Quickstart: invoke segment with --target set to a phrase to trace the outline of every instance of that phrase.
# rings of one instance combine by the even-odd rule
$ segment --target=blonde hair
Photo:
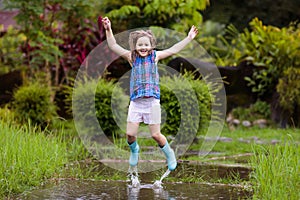
[[[129,46],[132,54],[132,58],[134,61],[134,59],[137,55],[136,48],[136,44],[138,39],[145,36],[149,38],[150,40],[151,46],[151,50],[153,50],[156,46],[156,40],[151,30],[137,30],[139,31],[134,31],[130,33],[129,38]]]

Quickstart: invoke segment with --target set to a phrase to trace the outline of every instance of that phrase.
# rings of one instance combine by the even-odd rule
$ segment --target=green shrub
[[[264,95],[269,94],[270,91],[274,91],[280,77],[282,77],[283,73],[287,68],[294,67],[300,67],[300,42],[299,38],[300,28],[293,25],[280,29],[273,26],[265,26],[257,18],[249,22],[253,32],[246,31],[241,34],[239,40],[237,40],[244,49],[242,51],[242,58],[244,57],[246,61],[253,63],[256,68],[252,76],[248,80],[253,92],[255,92],[259,95]]]
[[[225,51],[229,53],[222,57],[227,60],[227,61],[222,62],[228,65],[237,65],[241,62],[246,61],[250,64],[254,64],[254,72],[252,76],[246,78],[253,92],[261,96],[268,95],[274,91],[278,82],[278,79],[282,77],[285,70],[289,68],[300,68],[300,42],[299,38],[300,32],[300,25],[292,23],[287,27],[279,28],[269,25],[264,25],[259,19],[255,18],[249,23],[251,29],[246,29],[240,34],[234,27],[229,26],[227,31],[232,37],[231,41],[226,44],[227,48]],[[230,64],[228,60],[232,62]]]
[[[28,120],[35,124],[43,126],[47,125],[53,118],[56,114],[55,110],[56,108],[54,104],[50,100],[50,89],[42,84],[35,82],[36,83],[31,83],[27,85],[22,86],[15,91],[13,95],[13,106],[16,117],[19,122],[23,123],[28,121]]]
[[[126,124],[127,120],[127,109],[129,101],[129,97],[125,95],[124,91],[119,85],[114,83],[111,81],[106,81],[101,78],[97,85],[95,100],[96,115],[100,125],[103,131],[108,135],[113,135],[113,134],[117,135],[121,128]]]
[[[266,102],[258,100],[247,108],[241,107],[234,108],[232,111],[233,116],[238,119],[241,120],[246,120],[253,121],[259,119],[265,119],[269,120],[271,115],[271,110],[270,105]]]
[[[20,48],[20,44],[24,43],[26,39],[26,36],[18,30],[14,28],[10,27],[5,31],[3,30],[3,26],[1,23],[0,27],[0,31],[3,33],[6,32],[0,38],[0,74],[4,74],[9,72],[12,71],[21,69],[23,66],[24,60],[24,56],[23,52],[18,48]]]
[[[185,77],[189,78],[191,84],[196,94],[199,108],[200,117],[198,134],[202,134],[206,133],[208,127],[211,120],[218,116],[218,113],[212,113],[212,104],[215,103],[215,98],[214,94],[216,91],[211,90],[215,87],[212,87],[211,83],[207,83],[203,80],[198,79],[196,80],[191,79],[190,75],[186,75]]]
[[[205,133],[207,129],[212,116],[212,112],[211,110],[214,99],[209,87],[204,80],[199,80],[201,79],[193,80],[192,74],[186,74],[183,76],[161,77],[161,104],[166,113],[166,121],[162,128],[162,132],[167,135],[175,135],[179,133],[179,142],[184,143],[195,137],[194,133],[199,134]]]
[[[70,104],[69,105],[77,122],[81,124],[76,124],[79,129],[90,136],[95,136],[102,133],[99,127],[99,125],[104,133],[109,136],[116,134],[117,136],[120,131],[122,126],[122,123],[126,124],[127,104],[128,106],[129,97],[127,97],[122,89],[119,85],[112,82],[101,79],[99,81],[93,80],[77,81],[75,88],[71,87],[70,86],[67,92],[69,94],[67,102],[69,103],[73,103],[72,108]]]
[[[279,78],[279,82],[276,88],[279,95],[280,105],[291,113],[293,114],[294,110],[294,106],[296,105],[300,106],[300,69],[294,68],[287,68],[289,69],[285,70],[284,75],[280,80]]]
[[[194,81],[192,74],[182,76],[166,77],[162,76],[160,79],[161,87],[161,97],[162,115],[166,114],[166,121],[163,123],[162,132],[167,135],[177,135],[180,142],[191,140],[195,137],[194,133],[199,134],[205,133],[208,127],[212,115],[211,106],[214,100],[210,86],[203,80],[198,79]],[[76,127],[90,136],[96,136],[99,132],[98,123],[103,131],[107,136],[116,135],[120,130],[126,124],[127,108],[129,101],[129,97],[125,95],[123,89],[117,84],[100,79],[98,82],[95,80],[87,80],[77,84],[74,88],[74,92],[73,96],[71,95],[72,87],[68,88],[69,92],[68,102],[74,102],[72,107],[74,116],[81,123]],[[97,118],[97,122],[95,122],[95,115]],[[182,133],[178,136],[178,132]]]

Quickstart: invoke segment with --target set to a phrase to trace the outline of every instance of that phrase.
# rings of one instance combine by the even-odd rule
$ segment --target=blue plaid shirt
[[[143,97],[153,97],[157,99],[161,99],[160,98],[159,77],[157,65],[155,62],[156,55],[156,51],[152,49],[152,51],[148,56],[144,57],[137,56],[133,62],[132,67],[130,82],[130,100],[132,100]]]

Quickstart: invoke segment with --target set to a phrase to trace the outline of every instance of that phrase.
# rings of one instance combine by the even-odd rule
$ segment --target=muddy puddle
[[[153,189],[153,183],[145,183],[141,182],[140,188],[133,188],[128,182],[122,181],[101,181],[79,180],[64,180],[54,184],[49,184],[43,188],[25,193],[18,197],[16,199],[33,200],[51,199],[60,200],[64,200],[73,199],[78,200],[97,199],[105,199],[109,200],[116,199],[126,199],[131,200],[140,199],[144,200],[151,199],[228,199],[248,199],[250,195],[241,188],[232,186],[194,183],[164,183],[163,188],[157,189]]]
[[[104,181],[68,179],[56,179],[49,181],[49,183],[37,189],[25,192],[13,199],[35,200],[64,200],[73,199],[78,200],[97,199],[129,199],[127,200],[136,199],[146,200],[157,199],[229,199],[251,199],[251,193],[243,185],[237,184],[218,184],[218,180],[222,179],[231,180],[230,182],[238,183],[248,181],[251,168],[238,165],[231,165],[191,162],[179,162],[177,169],[173,172],[163,181],[162,188],[153,187],[153,183],[161,177],[165,170],[161,170],[139,174],[140,187],[133,188],[130,182],[126,180],[126,173],[121,173],[106,166],[102,163],[93,162],[89,163],[84,163],[84,169],[94,168],[95,172],[101,172],[107,176],[109,181]],[[119,173],[120,180],[109,180],[115,173]],[[197,183],[186,183],[190,180]],[[125,164],[118,162],[117,164]],[[238,181],[235,180],[238,176]]]

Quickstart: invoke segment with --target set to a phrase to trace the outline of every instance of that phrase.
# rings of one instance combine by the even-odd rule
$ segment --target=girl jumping
[[[166,58],[181,51],[184,47],[194,39],[198,33],[197,27],[192,26],[186,38],[167,49],[160,51],[155,51],[156,43],[155,38],[150,30],[146,31],[142,30],[131,32],[129,38],[129,42],[130,50],[125,49],[119,45],[116,41],[111,28],[111,22],[106,16],[102,21],[106,32],[106,36],[108,45],[111,50],[128,61],[132,67],[130,81],[130,102],[127,119],[126,138],[131,151],[129,161],[130,166],[134,167],[138,165],[139,151],[139,146],[137,142],[137,135],[140,122],[143,122],[148,125],[152,138],[156,141],[166,157],[169,171],[175,170],[177,163],[175,155],[166,138],[160,131],[161,116],[160,99],[159,77],[157,64],[159,60]]]

